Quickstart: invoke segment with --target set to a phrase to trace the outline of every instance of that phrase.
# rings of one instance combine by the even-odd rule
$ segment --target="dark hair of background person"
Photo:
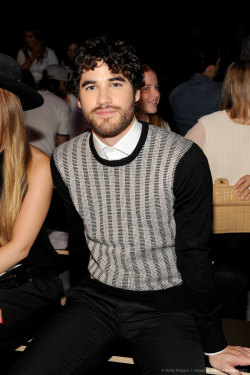
[[[108,36],[99,36],[99,37],[87,40],[79,49],[75,58],[75,61],[77,65],[77,69],[73,68],[72,77],[74,88],[74,93],[78,98],[79,88],[79,83],[84,69],[89,70],[94,70],[98,63],[98,62],[102,61],[107,64],[110,70],[114,73],[119,73],[125,76],[130,82],[133,88],[134,92],[139,89],[144,85],[144,79],[143,66],[133,46],[128,41],[122,40],[114,40]]]
[[[192,49],[187,56],[187,61],[190,75],[195,74],[202,74],[206,68],[210,65],[216,65],[216,63],[220,56],[220,50],[215,46],[203,46]]]
[[[72,62],[67,51],[70,47],[70,46],[74,45],[78,47],[76,48],[79,48],[81,44],[81,41],[77,39],[79,38],[73,37],[69,38],[68,38],[64,41],[63,45],[60,50],[59,56],[60,64],[64,66],[71,66]]]

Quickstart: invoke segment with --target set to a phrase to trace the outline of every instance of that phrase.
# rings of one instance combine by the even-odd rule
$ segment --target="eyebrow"
[[[118,81],[125,82],[125,80],[122,76],[118,75],[120,76],[116,76],[108,79],[109,83],[110,82]],[[83,82],[81,86],[82,88],[88,85],[92,84],[96,84],[98,82],[94,80],[87,80]]]

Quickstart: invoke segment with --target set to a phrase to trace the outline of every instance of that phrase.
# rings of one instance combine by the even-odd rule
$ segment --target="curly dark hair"
[[[98,63],[98,62],[102,61],[107,64],[112,73],[119,73],[129,80],[134,91],[141,88],[144,84],[144,78],[143,65],[136,53],[135,49],[128,41],[122,40],[115,40],[108,36],[98,36],[98,37],[86,40],[79,49],[74,60],[74,64],[71,75],[71,79],[72,81],[74,94],[78,97],[79,93],[79,85],[83,70],[94,70]]]

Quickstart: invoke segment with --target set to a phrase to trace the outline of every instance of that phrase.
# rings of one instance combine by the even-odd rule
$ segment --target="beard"
[[[96,134],[103,138],[115,137],[127,128],[131,123],[133,119],[135,111],[135,105],[134,100],[128,108],[123,108],[116,106],[109,105],[105,106],[99,106],[93,109],[89,114],[83,113],[84,117],[88,124],[89,124]],[[110,117],[104,118],[96,118],[95,115],[96,112],[102,109],[112,109],[116,110],[116,115]],[[119,117],[117,120],[117,114]]]

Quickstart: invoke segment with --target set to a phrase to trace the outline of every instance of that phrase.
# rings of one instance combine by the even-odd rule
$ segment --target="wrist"
[[[213,356],[219,354],[220,354],[226,350],[226,348],[225,348],[220,351],[213,353],[203,353],[208,356]]]

